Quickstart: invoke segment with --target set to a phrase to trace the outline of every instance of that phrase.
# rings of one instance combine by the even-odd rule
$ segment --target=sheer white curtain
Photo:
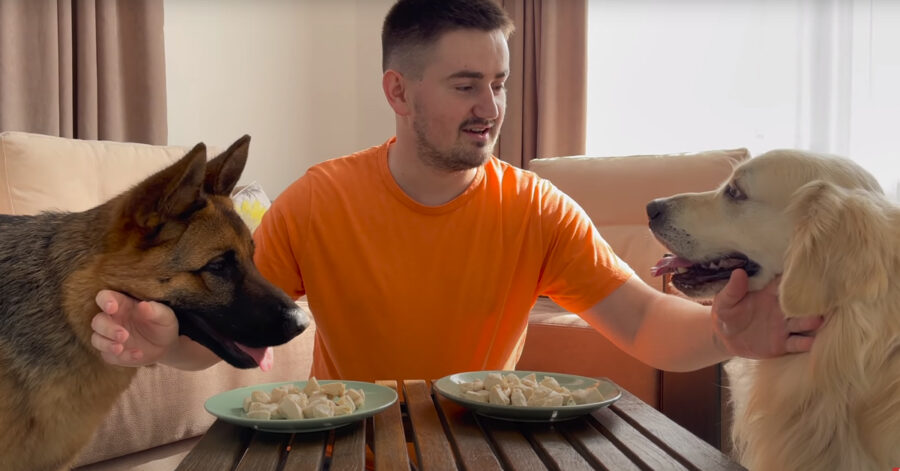
[[[588,0],[588,95],[586,152],[591,155],[621,155],[746,147],[755,155],[774,148],[790,147],[840,154],[856,160],[878,178],[886,192],[897,200],[900,184],[900,1],[886,0]]]

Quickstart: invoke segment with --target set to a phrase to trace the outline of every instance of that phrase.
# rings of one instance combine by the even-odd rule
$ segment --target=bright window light
[[[887,193],[895,198],[900,190],[900,80],[900,2],[888,0],[588,0],[588,104],[586,152],[590,155],[623,155],[678,152],[745,147],[754,155],[776,148],[798,148],[839,154],[856,160],[878,178]]]

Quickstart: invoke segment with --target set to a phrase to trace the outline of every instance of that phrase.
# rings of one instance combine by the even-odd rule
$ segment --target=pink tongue
[[[272,368],[274,361],[274,354],[271,347],[259,348],[253,348],[245,346],[236,342],[236,346],[254,359],[257,363],[262,371],[267,372]]]
[[[666,256],[657,262],[657,263],[651,270],[652,276],[659,276],[668,273],[675,272],[678,267],[689,267],[694,264],[688,260],[675,256]]]

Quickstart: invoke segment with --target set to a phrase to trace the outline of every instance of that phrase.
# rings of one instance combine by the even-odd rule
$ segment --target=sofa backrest
[[[106,141],[80,140],[20,132],[1,132],[0,137],[0,214],[31,215],[47,210],[80,211],[89,209],[121,193],[151,174],[178,160],[190,149],[179,146],[162,146]],[[216,149],[208,148],[209,157],[215,155]]]
[[[747,149],[733,149],[680,154],[641,155],[622,157],[572,156],[535,159],[530,162],[528,169],[547,179],[581,205],[605,239],[622,259],[631,266],[642,279],[655,288],[662,290],[662,281],[651,276],[650,269],[666,252],[665,248],[655,240],[649,230],[645,206],[653,199],[679,193],[706,191],[716,188],[727,179],[736,165],[750,157]]]

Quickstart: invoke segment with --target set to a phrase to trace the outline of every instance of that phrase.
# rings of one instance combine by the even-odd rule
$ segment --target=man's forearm
[[[662,293],[650,287],[635,276],[594,306],[580,315],[622,350],[654,368],[669,371],[691,371],[723,361],[731,357],[726,350],[718,341],[712,327],[710,308],[694,302]]]
[[[719,341],[712,327],[710,308],[697,303],[670,295],[661,295],[648,305],[644,318],[644,325],[635,335],[634,346],[641,359],[656,368],[668,371],[692,371],[724,361],[732,357]]]

